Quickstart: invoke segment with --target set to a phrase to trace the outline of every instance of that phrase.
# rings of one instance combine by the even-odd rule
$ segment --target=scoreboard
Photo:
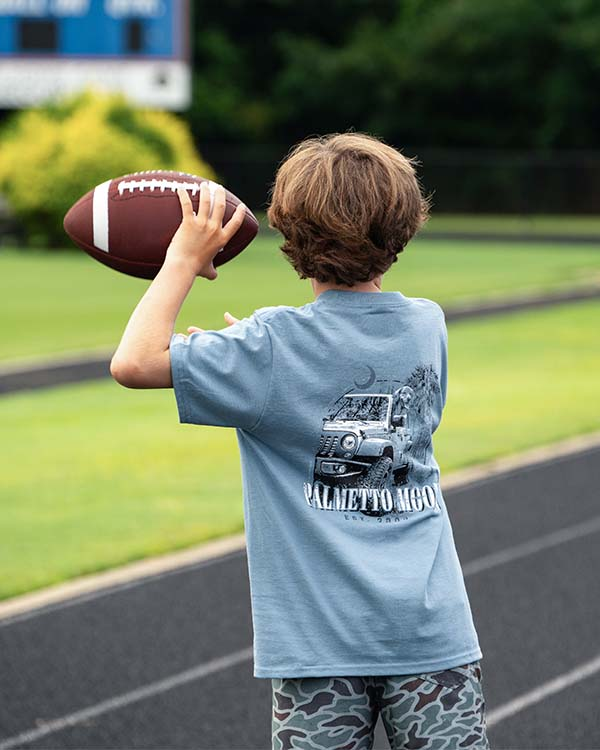
[[[181,110],[189,106],[191,93],[191,77],[189,57],[189,0],[0,0],[0,108],[18,108],[28,106],[55,96],[73,92],[87,86],[123,93],[134,101],[144,106]]]

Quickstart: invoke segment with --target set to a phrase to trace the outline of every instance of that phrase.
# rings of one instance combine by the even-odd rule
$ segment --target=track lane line
[[[572,670],[556,677],[492,710],[487,715],[487,727],[489,728],[514,715],[573,685],[594,675],[600,671],[600,654],[589,661],[579,665]]]
[[[198,560],[195,562],[181,563],[174,567],[167,568],[155,573],[146,573],[142,576],[104,586],[83,593],[73,594],[68,598],[39,605],[32,609],[27,609],[16,614],[1,615],[2,604],[0,601],[0,628],[39,617],[50,613],[82,604],[110,595],[115,594],[160,580],[173,575],[182,574],[217,563],[223,562],[246,555],[246,543],[242,541],[237,551],[232,543],[230,552],[223,552],[219,555]]]
[[[217,658],[166,678],[151,683],[56,719],[40,724],[38,727],[0,741],[0,750],[7,750],[36,741],[42,738],[96,717],[158,695],[207,676],[211,674],[252,659],[254,647],[250,646],[222,657]]]
[[[527,541],[523,543],[489,554],[466,563],[462,567],[464,576],[470,576],[516,560],[524,558],[536,553],[580,538],[588,535],[600,532],[600,515],[588,520],[547,534]]]

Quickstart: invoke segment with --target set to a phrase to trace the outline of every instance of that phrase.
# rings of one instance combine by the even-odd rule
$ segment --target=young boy
[[[421,193],[412,161],[374,137],[351,133],[310,139],[299,144],[278,169],[268,219],[284,236],[283,251],[301,278],[310,278],[316,300],[303,306],[262,307],[240,322],[225,314],[230,326],[217,332],[191,328],[189,336],[172,332],[177,314],[197,274],[213,280],[218,276],[211,260],[242,224],[243,206],[223,228],[224,191],[218,189],[211,214],[209,190],[202,190],[197,217],[185,190],[179,192],[184,218],[170,245],[164,265],[132,315],[110,368],[115,379],[133,388],[173,387],[181,423],[236,427],[242,462],[245,524],[254,632],[254,677],[271,679],[273,748],[371,748],[376,719],[380,712],[392,748],[487,748],[480,650],[433,453],[432,436],[440,421],[447,389],[447,332],[442,307],[430,300],[381,290],[383,276],[427,218],[428,203]]]

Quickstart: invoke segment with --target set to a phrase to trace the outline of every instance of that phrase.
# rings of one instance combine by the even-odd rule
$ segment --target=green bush
[[[173,114],[160,111],[137,109],[119,94],[100,94],[89,90],[63,100],[17,113],[8,120],[0,133],[0,191],[6,198],[15,215],[22,223],[29,240],[55,247],[69,244],[62,226],[64,215],[73,203],[96,185],[123,174],[154,169],[174,169],[213,178],[215,174],[196,152],[187,124]]]

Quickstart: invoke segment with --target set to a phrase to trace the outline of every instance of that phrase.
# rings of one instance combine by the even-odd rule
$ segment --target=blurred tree
[[[319,49],[342,49],[356,24],[372,17],[384,24],[393,20],[397,0],[331,0],[326,4],[312,0],[301,3],[284,0],[256,0],[250,3],[240,0],[222,0],[217,4],[193,0],[193,29],[194,95],[189,117],[194,132],[202,135],[202,139],[215,141],[268,140],[278,136],[287,121],[281,109],[287,105],[277,94],[278,82],[289,67],[295,67],[296,61],[291,59],[287,45],[288,40],[313,40]],[[305,68],[303,80],[307,77],[318,98],[330,96],[321,81],[315,79],[312,59],[297,60]],[[302,123],[297,123],[297,128],[304,133]]]
[[[72,204],[96,185],[123,174],[151,169],[172,169],[196,173],[210,178],[215,176],[214,172],[200,157],[195,149],[187,123],[170,113],[136,108],[119,95],[86,92],[36,108],[15,113],[8,119],[0,133],[0,189],[31,240],[51,246],[64,246],[67,239],[62,226],[64,215]]]
[[[600,146],[600,105],[595,93],[600,81],[600,4],[593,0],[487,0],[333,0],[328,3],[263,0],[251,3],[229,0],[213,5],[196,0],[194,104],[190,113],[193,131],[212,141],[292,141],[309,134],[356,128],[397,141],[425,146],[456,147],[575,148]]]

